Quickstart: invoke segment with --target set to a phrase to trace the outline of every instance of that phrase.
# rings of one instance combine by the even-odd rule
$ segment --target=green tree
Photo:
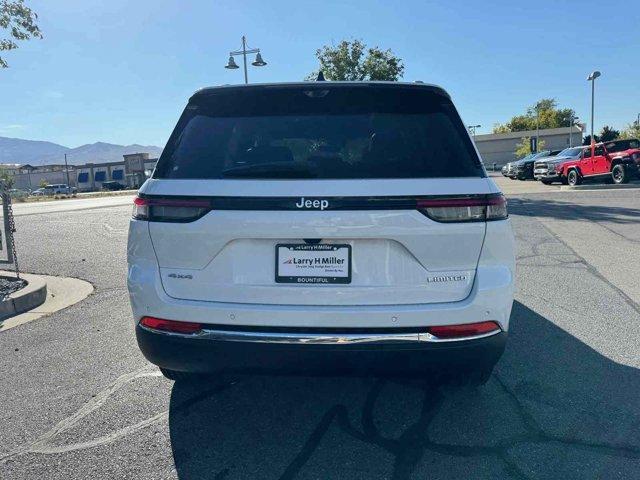
[[[391,50],[382,50],[377,47],[368,48],[361,40],[356,39],[351,41],[343,40],[336,46],[325,45],[315,52],[320,64],[320,69],[327,80],[342,81],[356,81],[379,80],[396,81],[402,78],[404,67],[402,60],[393,54]],[[308,75],[307,80],[315,80],[319,72],[315,72]]]
[[[628,124],[626,128],[622,130],[620,134],[620,138],[625,139],[640,139],[640,123],[637,121],[635,121],[629,124]]]
[[[41,179],[39,183],[39,188],[46,188],[48,186],[48,182],[44,179]]]
[[[600,132],[599,137],[600,137],[600,141],[605,142],[611,141],[617,139],[620,135],[620,131],[614,129],[609,126],[605,125]]]
[[[13,175],[10,175],[6,169],[0,169],[0,180],[3,182],[7,189],[12,189],[15,183],[15,179]]]
[[[549,98],[540,100],[528,108],[526,113],[514,116],[509,121],[504,124],[497,123],[493,129],[493,133],[500,133],[515,132],[529,130],[535,130],[538,125],[540,129],[567,127],[571,124],[571,119],[576,116],[574,110],[567,108],[559,109],[556,100],[552,98]]]
[[[13,50],[19,47],[15,41],[20,41],[27,40],[31,38],[42,38],[42,34],[36,23],[37,19],[37,14],[24,4],[24,0],[0,0],[0,30],[7,30],[7,38],[0,38],[0,52]],[[9,64],[0,56],[0,68],[7,68]]]
[[[583,140],[583,145],[590,145],[591,143],[591,135],[586,135]],[[596,134],[594,134],[594,142],[597,143],[601,141],[600,137]]]
[[[514,152],[517,158],[521,158],[531,153],[530,142],[530,137],[523,137],[520,143],[516,144],[516,148],[515,152]],[[538,151],[544,150],[545,145],[545,141],[541,139],[538,142]]]

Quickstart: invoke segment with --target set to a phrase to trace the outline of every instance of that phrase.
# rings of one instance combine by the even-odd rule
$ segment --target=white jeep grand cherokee
[[[447,92],[433,85],[378,82],[309,82],[206,88],[193,94],[164,150],[153,175],[140,189],[130,226],[128,248],[128,284],[139,346],[148,360],[159,366],[167,378],[184,379],[202,372],[282,372],[420,375],[429,378],[451,377],[484,384],[503,351],[507,335],[514,290],[514,240],[504,197],[487,176],[478,154]]]

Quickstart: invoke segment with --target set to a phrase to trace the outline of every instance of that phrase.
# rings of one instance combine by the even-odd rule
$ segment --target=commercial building
[[[4,170],[7,174],[13,176],[14,180],[14,188],[31,191],[39,188],[41,184],[46,183],[50,185],[55,184],[67,184],[67,172],[64,165],[54,164],[38,166],[34,166],[27,164],[1,164],[0,169]],[[71,166],[69,172],[69,181],[73,186],[75,177]]]
[[[560,150],[572,146],[581,145],[583,132],[580,127],[576,126],[571,128],[565,127],[549,129],[533,130],[493,134],[475,135],[475,141],[476,145],[483,159],[485,166],[490,169],[495,164],[499,167],[511,161],[516,160],[515,150],[517,149],[517,144],[521,143],[523,138],[535,137],[538,133],[540,145],[544,141],[544,149],[551,150]]]
[[[135,188],[142,184],[151,174],[157,161],[157,158],[150,159],[148,153],[137,153],[124,155],[124,160],[119,162],[114,162],[95,164],[91,163],[75,166],[77,187],[79,191],[86,191],[101,190],[103,182],[110,181],[116,181],[131,188]]]
[[[45,165],[39,166],[12,164],[1,164],[0,168],[14,177],[14,188],[25,190],[35,190],[45,183],[50,185],[55,184],[69,184],[81,191],[101,190],[103,182],[110,181],[117,181],[130,188],[137,188],[150,176],[157,162],[157,158],[149,158],[148,152],[123,155],[123,161],[104,163],[89,163],[82,165],[69,165],[67,170],[65,165]]]

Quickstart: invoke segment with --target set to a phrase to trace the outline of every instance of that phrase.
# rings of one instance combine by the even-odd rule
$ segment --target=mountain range
[[[83,145],[75,148],[71,148],[50,142],[19,139],[0,136],[0,163],[6,163],[29,164],[35,166],[46,164],[64,164],[64,154],[67,154],[67,160],[69,164],[76,165],[87,163],[102,163],[122,160],[122,154],[147,152],[151,158],[157,158],[163,150],[159,147],[135,144],[129,145],[121,145],[99,142]]]

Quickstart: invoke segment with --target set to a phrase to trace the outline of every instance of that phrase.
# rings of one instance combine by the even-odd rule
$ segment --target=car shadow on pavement
[[[600,222],[604,221],[613,223],[624,224],[637,224],[640,217],[640,209],[624,207],[588,204],[578,204],[566,201],[556,201],[545,198],[531,198],[509,198],[509,207],[510,213],[525,216],[546,217],[564,220],[569,220],[584,219],[596,222]]]
[[[521,303],[515,301],[508,347],[488,384],[478,389],[435,388],[421,380],[321,377],[250,377],[222,378],[205,385],[175,384],[171,395],[169,425],[175,466],[179,479],[302,478],[334,479],[413,478],[445,479],[460,478],[551,478],[575,479],[594,478],[640,478],[640,370],[609,359]]]

